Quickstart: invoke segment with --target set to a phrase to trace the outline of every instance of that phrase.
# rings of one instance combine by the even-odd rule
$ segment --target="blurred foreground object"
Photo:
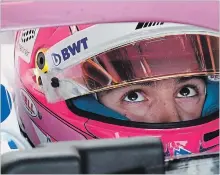
[[[219,154],[199,155],[187,156],[178,158],[171,160],[164,160],[162,144],[159,139],[146,137],[138,137],[134,138],[112,139],[81,141],[69,142],[51,143],[46,145],[42,145],[39,147],[29,151],[20,151],[8,153],[2,156],[1,167],[3,174],[96,174],[100,173],[107,174],[131,173],[138,174],[161,174],[165,173],[170,174],[181,174],[179,173],[188,174],[218,174],[219,170]]]

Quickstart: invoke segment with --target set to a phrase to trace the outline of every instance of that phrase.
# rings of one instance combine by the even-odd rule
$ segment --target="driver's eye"
[[[184,86],[186,87],[181,88],[178,94],[177,95],[178,98],[182,98],[193,97],[197,95],[196,87]]]
[[[144,100],[144,96],[140,93],[142,92],[132,91],[131,92],[127,92],[129,93],[125,96],[124,101],[131,102],[140,102]]]

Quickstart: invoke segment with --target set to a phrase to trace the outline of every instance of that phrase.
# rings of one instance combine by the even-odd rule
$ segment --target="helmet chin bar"
[[[217,174],[219,170],[218,162],[219,160],[219,153],[205,154],[175,157],[176,158],[165,160],[162,143],[161,143],[160,139],[151,137],[138,137],[134,138],[107,139],[97,140],[52,143],[35,148],[27,152],[20,151],[12,152],[5,154],[1,157],[1,169],[3,174],[81,174],[124,174],[128,173],[139,174],[161,174],[165,173],[174,174],[184,173],[195,174],[200,174],[205,172],[208,174]]]

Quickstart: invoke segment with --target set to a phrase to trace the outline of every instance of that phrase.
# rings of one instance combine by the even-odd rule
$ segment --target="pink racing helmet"
[[[15,66],[19,77],[16,83],[17,88],[16,103],[20,126],[23,132],[34,145],[50,141],[54,142],[59,141],[91,139],[149,136],[160,137],[163,143],[166,156],[171,156],[203,152],[212,152],[219,151],[219,34],[212,30],[189,25],[157,22],[139,23],[119,23],[73,26],[51,27],[19,31],[16,38],[15,49]]]

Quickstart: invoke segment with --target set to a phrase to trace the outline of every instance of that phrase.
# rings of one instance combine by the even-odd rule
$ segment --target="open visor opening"
[[[215,74],[219,73],[219,37],[196,34],[183,34],[179,35],[173,35],[150,39],[143,40],[134,42],[127,45],[121,46],[87,59],[79,64],[71,66],[64,70],[55,72],[42,81],[48,82],[48,77],[51,78],[55,75],[59,80],[59,86],[56,91],[62,99],[67,99],[92,93],[125,85],[131,83],[136,83],[142,81],[160,80],[166,78],[185,76],[200,75]]]

